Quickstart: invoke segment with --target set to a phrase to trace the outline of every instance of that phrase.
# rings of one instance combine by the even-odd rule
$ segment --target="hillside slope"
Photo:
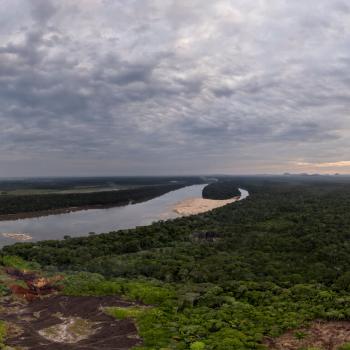
[[[269,179],[247,178],[231,180],[234,187],[239,182],[252,194],[248,199],[200,215],[163,222],[156,223],[151,226],[81,238],[70,238],[63,241],[52,241],[18,244],[4,248],[2,254],[17,255],[29,261],[37,262],[46,270],[62,272],[76,271],[71,280],[77,293],[93,295],[99,290],[98,285],[127,284],[131,281],[142,284],[144,289],[156,286],[163,297],[157,301],[157,317],[152,319],[152,325],[142,319],[144,349],[178,349],[207,350],[281,349],[280,336],[289,330],[297,341],[283,348],[293,350],[315,346],[321,349],[337,349],[350,339],[346,336],[337,337],[333,327],[328,337],[320,345],[304,339],[311,339],[313,319],[328,322],[340,321],[345,322],[343,333],[350,328],[345,324],[350,318],[350,229],[350,185],[345,181],[296,181]],[[228,188],[226,182],[221,191]]]

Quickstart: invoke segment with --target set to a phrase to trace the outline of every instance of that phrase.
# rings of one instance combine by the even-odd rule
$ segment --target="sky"
[[[0,176],[61,176],[203,174],[242,174],[295,172],[350,173],[350,3],[344,0],[217,0],[213,1],[197,0],[0,0],[0,162]]]

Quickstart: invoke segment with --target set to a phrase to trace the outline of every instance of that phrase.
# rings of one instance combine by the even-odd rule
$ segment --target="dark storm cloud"
[[[254,172],[282,171],[292,164],[332,163],[346,160],[349,145],[350,69],[350,11],[346,1],[312,1],[308,2],[221,0],[213,2],[174,0],[159,1],[89,0],[74,2],[66,0],[3,0],[3,8],[7,9],[0,14],[0,151],[1,175],[16,175],[21,163],[26,174],[35,174],[39,162],[50,165],[53,174],[106,173],[155,173]]]

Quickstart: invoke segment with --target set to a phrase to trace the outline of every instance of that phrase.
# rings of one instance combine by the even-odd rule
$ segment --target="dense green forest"
[[[221,181],[219,182],[215,182],[208,185],[203,189],[203,193],[202,194],[203,198],[209,199],[213,199],[222,200],[229,199],[235,196],[239,196],[240,194],[239,189],[238,191],[239,185],[238,183],[232,183],[232,181]]]
[[[80,238],[68,238],[64,240],[17,244],[3,248],[2,255],[16,255],[26,260],[40,264],[47,271],[62,271],[68,274],[66,292],[75,295],[95,295],[119,293],[158,306],[153,311],[141,313],[136,316],[145,345],[144,349],[240,350],[249,349],[266,349],[265,341],[316,319],[331,320],[350,320],[350,183],[348,178],[302,177],[281,177],[277,178],[239,177],[212,184],[206,194],[212,198],[225,198],[232,195],[232,188],[245,188],[251,193],[248,198],[204,214],[157,223],[150,226]]]
[[[47,194],[19,195],[0,195],[0,215],[16,214],[34,212],[54,210],[77,207],[103,207],[125,205],[131,202],[140,202],[154,198],[166,193],[200,181],[199,179],[196,180],[189,180],[185,182],[147,186],[115,191],[106,191],[86,193]]]

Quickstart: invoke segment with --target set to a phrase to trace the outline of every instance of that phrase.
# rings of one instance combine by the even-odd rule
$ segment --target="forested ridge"
[[[236,178],[220,182],[210,187],[211,197],[222,198],[232,194],[232,188],[246,188],[251,194],[248,198],[204,214],[157,223],[146,227],[79,238],[68,238],[64,240],[17,244],[3,248],[2,254],[19,256],[28,261],[39,263],[44,269],[69,273],[70,294],[130,293],[129,283],[138,283],[145,292],[153,289],[154,300],[147,301],[158,305],[156,315],[151,313],[139,318],[146,349],[194,349],[223,350],[266,349],[266,339],[274,338],[289,329],[294,329],[315,319],[332,320],[350,320],[350,185],[347,179],[334,180],[330,179]],[[141,292],[135,298],[144,300]]]

